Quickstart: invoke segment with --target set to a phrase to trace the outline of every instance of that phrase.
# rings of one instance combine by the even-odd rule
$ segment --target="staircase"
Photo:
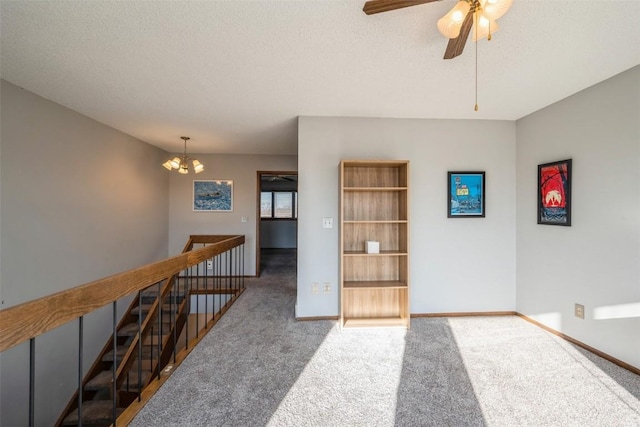
[[[78,410],[80,403],[77,392],[65,411],[64,418],[57,425],[68,426],[110,426],[132,402],[138,399],[143,389],[155,378],[159,378],[161,372],[180,348],[178,340],[184,328],[188,308],[186,282],[178,277],[174,277],[168,280],[157,283],[140,292],[138,298],[135,298],[116,330],[114,351],[114,337],[107,343],[86,377],[82,391],[82,410]],[[116,386],[114,391],[114,377]]]
[[[4,409],[20,420],[16,425],[94,426],[127,425],[188,354],[226,312],[245,290],[244,277],[245,237],[241,235],[191,235],[181,254],[5,309],[0,309],[0,355],[11,348],[29,365],[19,371],[24,374],[24,381],[16,383],[16,392],[28,396],[23,405]],[[64,347],[64,353],[76,352],[77,368],[75,377],[61,379],[68,391],[70,385],[77,384],[77,390],[56,421],[51,419],[35,404],[37,396],[47,395],[48,389],[42,390],[43,381],[36,381],[36,361],[52,357],[37,345],[43,336],[71,322],[78,322],[78,340],[76,349]],[[84,320],[86,316],[105,307],[112,307],[111,321],[104,325],[104,331],[111,331],[111,335],[89,370],[84,365]],[[117,319],[124,300],[129,304],[122,319]],[[58,372],[48,371],[38,375],[56,376]]]

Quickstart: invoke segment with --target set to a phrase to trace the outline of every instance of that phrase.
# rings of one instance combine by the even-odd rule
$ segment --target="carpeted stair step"
[[[137,392],[139,384],[137,364],[134,364],[127,377],[126,375],[119,389],[132,391]],[[139,386],[144,387],[145,384],[151,373],[147,370],[142,369],[142,384]]]
[[[149,334],[144,338],[143,342],[143,346],[157,346],[158,344],[158,339],[159,341],[158,334],[153,333],[155,334]],[[167,339],[171,334],[164,334],[160,336],[161,343],[165,343]]]
[[[153,304],[142,304],[141,306],[137,306],[132,309],[130,313],[132,315],[138,315],[141,311],[144,316],[152,309]],[[162,310],[163,314],[169,315],[174,309],[177,312],[179,305],[174,305],[166,303],[162,306]]]
[[[95,391],[107,388],[110,389],[112,384],[113,374],[112,370],[107,370],[101,372],[93,378],[86,383],[84,389],[88,391]]]
[[[154,303],[158,297],[157,290],[153,291],[143,291],[141,296],[142,304],[150,305]],[[171,295],[167,296],[165,301],[166,303],[173,302],[171,301],[181,303],[185,298],[185,291],[182,286],[177,290],[178,294],[174,297],[173,294],[176,290],[173,291]]]
[[[118,330],[118,335],[121,336],[135,336],[138,332],[138,328],[139,326],[137,322],[133,322],[126,325]]]
[[[122,345],[116,347],[116,358],[117,362],[120,362],[126,353],[129,347],[129,346]],[[112,362],[114,361],[113,350],[110,350],[103,355],[102,361],[107,362]]]
[[[138,324],[135,322],[127,324],[118,331],[118,335],[122,337],[128,336],[132,337],[138,334]],[[166,335],[171,329],[171,323],[163,323],[162,326],[163,335]],[[153,331],[153,335],[155,336],[159,335],[157,331],[158,331],[157,322],[155,322],[149,326],[151,333],[151,328]]]
[[[157,345],[151,346],[147,345],[143,345],[142,350],[142,355],[143,359],[150,359],[153,352],[153,356],[154,360],[157,357],[158,351]],[[116,347],[116,359],[119,364],[122,360],[122,359],[128,350],[129,346],[125,345],[121,345]],[[113,352],[112,350],[105,353],[102,359],[103,362],[113,362]],[[133,352],[133,356],[136,356],[138,353],[137,347]]]
[[[113,406],[111,400],[100,400],[98,401],[89,401],[83,402],[82,409],[82,422],[84,426],[105,425],[110,425],[113,421]],[[62,425],[70,426],[79,425],[78,415],[78,411],[75,410],[63,420]],[[124,410],[123,408],[116,408],[116,416],[121,415]]]

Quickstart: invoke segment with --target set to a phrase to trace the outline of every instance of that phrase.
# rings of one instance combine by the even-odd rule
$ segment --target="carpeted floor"
[[[379,329],[339,330],[333,321],[298,322],[293,318],[296,291],[294,251],[263,252],[263,277],[247,281],[247,290],[202,342],[188,357],[133,421],[132,426],[511,426],[640,426],[640,377],[580,349],[516,317],[493,317],[412,319],[411,330]]]

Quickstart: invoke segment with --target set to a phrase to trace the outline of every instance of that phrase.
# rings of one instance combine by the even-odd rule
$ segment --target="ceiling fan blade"
[[[365,3],[363,10],[367,15],[390,11],[402,8],[418,5],[441,0],[370,0]]]
[[[459,36],[456,38],[450,39],[448,44],[444,55],[444,59],[452,59],[458,56],[462,53],[469,35],[471,29],[473,24],[473,17],[474,9],[472,8],[468,13],[461,27]]]

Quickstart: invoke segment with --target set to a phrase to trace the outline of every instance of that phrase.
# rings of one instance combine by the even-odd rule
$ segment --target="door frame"
[[[283,171],[280,170],[276,171],[257,171],[256,212],[256,277],[260,277],[261,273],[260,262],[261,247],[260,244],[261,218],[261,181],[262,175],[289,175],[298,176],[298,171]]]

